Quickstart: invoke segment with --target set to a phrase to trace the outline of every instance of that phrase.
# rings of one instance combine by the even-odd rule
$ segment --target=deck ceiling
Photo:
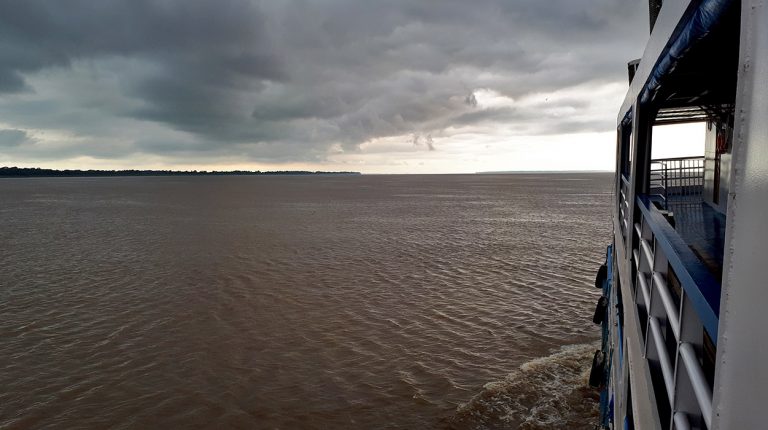
[[[655,123],[660,124],[701,121],[728,114],[732,111],[735,100],[739,53],[740,2],[734,2],[719,23],[707,36],[688,51],[677,63],[673,71],[665,77],[652,102],[658,113]]]

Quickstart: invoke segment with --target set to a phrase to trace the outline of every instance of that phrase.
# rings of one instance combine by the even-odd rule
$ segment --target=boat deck
[[[679,235],[706,266],[714,277],[719,281],[722,276],[726,220],[726,216],[712,208],[709,204],[701,201],[694,201],[683,199],[670,198],[668,202],[668,209],[672,212],[674,221],[674,228]]]

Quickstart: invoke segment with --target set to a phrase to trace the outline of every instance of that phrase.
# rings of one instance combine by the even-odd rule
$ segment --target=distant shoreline
[[[360,176],[361,172],[353,172],[341,171],[337,172],[311,171],[248,171],[244,170],[224,171],[200,171],[196,170],[188,171],[160,170],[68,170],[34,168],[0,167],[0,177],[82,177],[125,177],[148,176],[248,176],[313,175]]]
[[[611,170],[558,170],[552,171],[542,170],[540,171],[489,171],[477,172],[474,174],[483,175],[506,174],[563,174],[586,173],[615,173]]]

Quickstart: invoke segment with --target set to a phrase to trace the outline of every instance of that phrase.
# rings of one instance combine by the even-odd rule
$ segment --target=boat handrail
[[[704,264],[699,260],[682,239],[645,195],[637,197],[637,205],[651,230],[657,243],[661,247],[664,254],[686,294],[690,298],[696,312],[704,327],[712,339],[716,343],[719,317],[720,285],[709,272]]]
[[[690,343],[684,342],[679,345],[679,352],[691,382],[696,399],[707,427],[711,429],[712,409],[712,393],[700,364],[695,354],[693,347]]]
[[[712,292],[719,291],[719,286],[673,228],[666,221],[647,196],[638,196],[637,203],[642,217],[633,225],[637,240],[633,244],[632,255],[637,275],[637,306],[645,309],[647,327],[644,333],[647,358],[656,360],[658,365],[676,425],[682,428],[690,428],[687,415],[677,415],[676,405],[681,373],[690,383],[696,403],[707,428],[711,428],[712,412],[712,390],[696,353],[696,346],[691,334],[704,329],[713,340],[717,338],[718,311],[719,301],[712,301]],[[667,281],[669,267],[682,288],[679,304],[675,303]],[[681,305],[684,299],[697,315],[699,322],[694,322],[687,317],[684,322],[681,318],[687,307]],[[665,333],[665,326],[672,331],[673,340]]]

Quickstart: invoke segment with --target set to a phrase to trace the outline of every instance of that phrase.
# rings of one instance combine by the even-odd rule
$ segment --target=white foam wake
[[[552,355],[526,362],[504,379],[486,384],[481,392],[476,395],[468,402],[458,407],[455,415],[450,419],[449,428],[460,429],[592,429],[597,419],[599,393],[588,386],[588,377],[593,354],[598,344],[566,345]]]

